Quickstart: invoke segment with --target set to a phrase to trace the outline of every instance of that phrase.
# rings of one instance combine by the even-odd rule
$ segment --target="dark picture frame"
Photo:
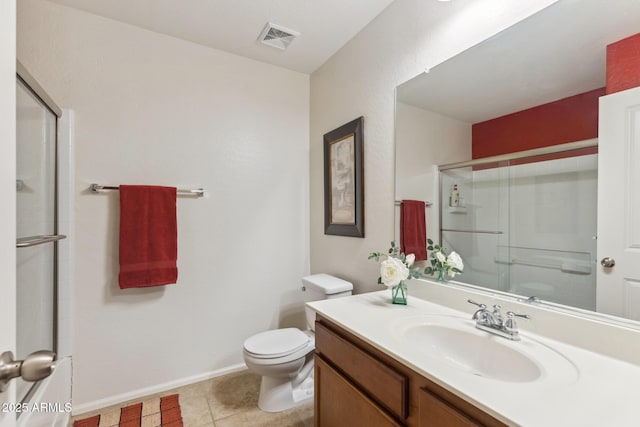
[[[325,234],[356,237],[364,237],[364,188],[363,155],[363,117],[360,117],[324,135],[324,186]]]

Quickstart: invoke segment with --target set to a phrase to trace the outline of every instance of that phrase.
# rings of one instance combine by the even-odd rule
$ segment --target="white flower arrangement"
[[[420,272],[414,269],[413,266],[415,259],[415,254],[410,254],[406,255],[399,250],[394,241],[392,241],[391,246],[387,254],[376,252],[371,252],[368,258],[380,262],[381,258],[380,276],[377,282],[388,287],[393,287],[399,285],[404,284],[404,280],[411,278],[417,278],[422,276]]]
[[[414,265],[415,259],[415,254],[404,255],[392,240],[391,246],[387,253],[371,252],[368,258],[380,262],[380,276],[378,279],[378,283],[394,289],[399,285],[405,286],[404,281],[413,278],[420,278],[428,275],[432,276],[437,275],[437,279],[442,281],[446,280],[445,275],[451,278],[462,273],[464,266],[463,262],[459,254],[452,250],[448,255],[446,248],[436,244],[430,239],[427,239],[428,243],[427,249],[430,251],[430,266],[426,267],[423,272],[419,271]]]
[[[461,274],[464,268],[464,265],[460,255],[453,251],[448,255],[446,253],[446,248],[434,244],[432,240],[428,238],[428,245],[427,249],[430,251],[431,265],[424,270],[424,274],[433,275],[438,273],[438,279],[443,281],[445,274],[452,278],[457,274]]]

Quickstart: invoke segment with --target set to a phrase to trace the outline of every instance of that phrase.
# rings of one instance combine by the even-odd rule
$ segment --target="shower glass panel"
[[[17,84],[17,179],[16,183],[17,211],[17,241],[30,237],[56,234],[56,146],[57,118],[19,78]],[[29,354],[37,350],[48,349],[55,351],[56,343],[55,331],[56,291],[56,244],[49,243],[17,249],[17,359],[23,359]],[[26,382],[19,378],[17,385],[17,401],[23,401],[34,383]]]
[[[442,198],[441,230],[443,246],[459,253],[463,258],[465,265],[462,275],[458,276],[458,280],[494,289],[507,291],[509,282],[509,268],[504,264],[496,261],[497,253],[486,248],[508,247],[509,237],[509,173],[508,162],[498,162],[484,166],[479,170],[475,167],[465,167],[441,172]],[[456,185],[460,196],[459,203],[455,206],[450,199],[451,191]]]
[[[536,296],[543,300],[595,310],[596,279],[595,268],[596,246],[597,178],[597,154],[574,152],[475,165],[441,171],[441,240],[444,246],[459,253],[465,264],[464,272],[455,280],[524,296]],[[449,198],[455,184],[461,197],[458,206],[451,206]]]

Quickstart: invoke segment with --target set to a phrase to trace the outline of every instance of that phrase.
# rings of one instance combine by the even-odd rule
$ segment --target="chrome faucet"
[[[508,311],[506,321],[501,312],[501,306],[497,304],[493,306],[493,311],[489,311],[486,305],[469,299],[468,302],[480,308],[473,314],[472,320],[476,321],[476,328],[492,333],[511,340],[520,340],[519,333],[515,319],[517,317],[527,319],[532,318],[527,314],[517,314],[512,311]]]

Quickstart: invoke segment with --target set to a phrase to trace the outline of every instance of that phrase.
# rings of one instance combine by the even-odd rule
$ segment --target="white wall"
[[[395,117],[395,196],[396,200],[412,199],[428,201],[434,204],[426,210],[427,237],[439,242],[439,190],[437,165],[452,163],[471,159],[471,124],[454,119],[397,101]],[[400,207],[396,206],[395,216],[396,224],[394,233],[395,239],[399,242],[399,217]]]
[[[377,290],[378,264],[366,260],[369,251],[386,249],[394,233],[394,87],[550,4],[556,0],[539,0],[524,2],[515,2],[511,0],[470,0],[444,3],[420,0],[396,0],[369,25],[311,76],[310,205],[311,271],[332,273],[354,282],[356,292]],[[323,204],[323,134],[361,115],[364,117],[365,239],[324,235]]]
[[[216,374],[242,364],[242,343],[247,336],[275,325],[304,325],[299,278],[309,272],[308,180],[309,76],[222,52],[39,0],[23,0],[18,8],[18,57],[58,104],[75,111],[75,272],[73,350],[73,400],[76,413]],[[118,192],[93,195],[86,190],[91,182],[106,184],[137,183],[206,188],[205,199],[178,199],[178,285],[126,291],[118,289]]]

